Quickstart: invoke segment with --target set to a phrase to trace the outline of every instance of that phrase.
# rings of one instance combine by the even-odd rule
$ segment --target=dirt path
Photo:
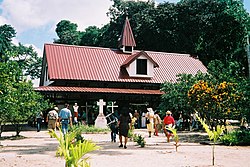
[[[145,137],[146,143],[146,148],[141,148],[131,141],[128,144],[128,149],[118,148],[118,142],[114,143],[110,143],[110,134],[84,134],[85,139],[91,139],[103,148],[88,155],[90,158],[91,167],[136,167],[140,166],[147,167],[163,166],[184,167],[207,167],[212,165],[211,156],[211,146],[207,145],[202,145],[198,143],[187,143],[187,141],[192,142],[197,142],[197,137],[203,139],[207,137],[202,134],[192,133],[180,133],[181,141],[181,145],[176,153],[173,143],[166,143],[166,139],[162,133],[159,137],[154,136],[148,139],[145,129],[141,130],[136,130],[136,133],[138,133]],[[55,152],[58,145],[56,139],[50,138],[46,131],[37,132],[35,131],[25,131],[20,133],[27,138],[19,140],[0,140],[1,147],[0,150],[0,166],[3,167],[60,167],[64,167],[64,160],[59,157],[55,157]],[[248,167],[249,166],[250,147],[236,147],[216,146],[215,155],[216,153],[215,162],[216,166],[225,167]],[[2,136],[10,136],[15,134],[12,132],[3,132]]]

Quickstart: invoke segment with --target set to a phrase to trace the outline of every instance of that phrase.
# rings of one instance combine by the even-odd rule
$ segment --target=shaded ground
[[[110,142],[110,134],[84,134],[85,139],[90,139],[97,143],[102,149],[95,151],[88,155],[90,158],[91,167],[106,167],[104,166],[113,167],[128,167],[141,166],[145,167],[166,166],[183,167],[207,167],[212,165],[211,156],[211,146],[198,144],[201,140],[206,142],[207,138],[206,133],[200,133],[196,132],[188,133],[187,132],[179,133],[181,147],[178,148],[178,152],[175,151],[175,147],[173,142],[167,143],[163,134],[161,132],[159,137],[154,136],[149,138],[145,129],[135,130],[135,133],[140,134],[145,137],[146,143],[146,147],[142,148],[136,145],[136,143],[129,141],[127,149],[122,148],[118,148],[119,142],[114,143]],[[49,137],[47,131],[36,132],[34,129],[33,131],[25,131],[19,134],[26,137],[24,139],[16,140],[0,140],[1,147],[0,150],[0,166],[7,167],[11,167],[15,166],[19,167],[52,167],[64,167],[64,160],[59,157],[55,157],[55,152],[58,145],[56,139]],[[249,166],[248,159],[250,152],[250,147],[238,147],[216,146],[215,155],[215,162],[216,166],[225,167],[240,167]],[[11,136],[15,134],[14,132],[3,132],[2,136]]]

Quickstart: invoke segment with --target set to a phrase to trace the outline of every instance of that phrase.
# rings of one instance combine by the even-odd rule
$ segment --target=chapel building
[[[132,111],[136,109],[137,111],[142,112],[148,107],[157,108],[161,101],[162,92],[160,90],[161,84],[165,82],[177,82],[177,74],[184,73],[195,75],[199,71],[205,73],[207,70],[201,61],[188,54],[184,54],[135,50],[136,44],[128,18],[126,18],[119,42],[118,49],[84,46],[79,46],[59,44],[45,44],[44,47],[42,70],[40,81],[40,86],[35,90],[42,93],[42,94],[61,109],[65,103],[69,103],[72,107],[75,102],[79,105],[79,116],[86,112],[88,124],[92,124],[98,114],[98,109],[97,102],[101,99],[107,104],[104,107],[104,115],[109,111],[117,110],[119,105],[128,105]]]

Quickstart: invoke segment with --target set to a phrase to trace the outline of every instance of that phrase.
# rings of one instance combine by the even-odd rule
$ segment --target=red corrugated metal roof
[[[129,20],[130,19],[126,18],[123,28],[123,30],[121,36],[120,42],[120,46],[130,46],[135,47],[136,45],[136,44],[133,34],[130,24]]]
[[[135,89],[129,89],[111,88],[98,88],[80,87],[70,87],[52,86],[41,86],[37,88],[34,90],[41,92],[81,92],[104,93],[113,93],[130,94],[140,94],[157,95],[161,95],[164,93],[159,90],[153,90]]]
[[[189,54],[163,53],[165,52],[153,52],[145,51],[159,66],[159,68],[154,68],[154,75],[151,79],[145,78],[134,78],[124,77],[124,78],[120,76],[120,66],[132,55],[128,54],[125,54],[118,50],[114,50],[106,48],[93,47],[79,46],[68,45],[54,44],[45,44],[44,50],[48,66],[48,72],[50,80],[90,80],[101,81],[124,82],[149,83],[162,83],[166,81],[176,82],[176,75],[180,73],[196,74],[198,71],[205,72],[207,71],[206,67],[197,59],[192,58]]]

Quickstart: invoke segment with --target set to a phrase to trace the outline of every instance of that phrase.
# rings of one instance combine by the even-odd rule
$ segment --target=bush
[[[223,144],[227,145],[236,146],[249,146],[250,144],[250,131],[248,130],[236,130],[234,131],[229,133],[224,135],[224,136],[221,137],[221,142],[222,140]]]
[[[77,128],[80,132],[85,133],[106,133],[110,132],[110,130],[107,126],[107,128],[98,128],[94,126],[82,125],[77,125],[72,127],[69,129],[75,131]]]
[[[136,143],[142,147],[146,147],[145,146],[146,143],[143,137],[142,136],[138,134],[139,135],[135,134],[133,138],[134,142],[138,142]]]

